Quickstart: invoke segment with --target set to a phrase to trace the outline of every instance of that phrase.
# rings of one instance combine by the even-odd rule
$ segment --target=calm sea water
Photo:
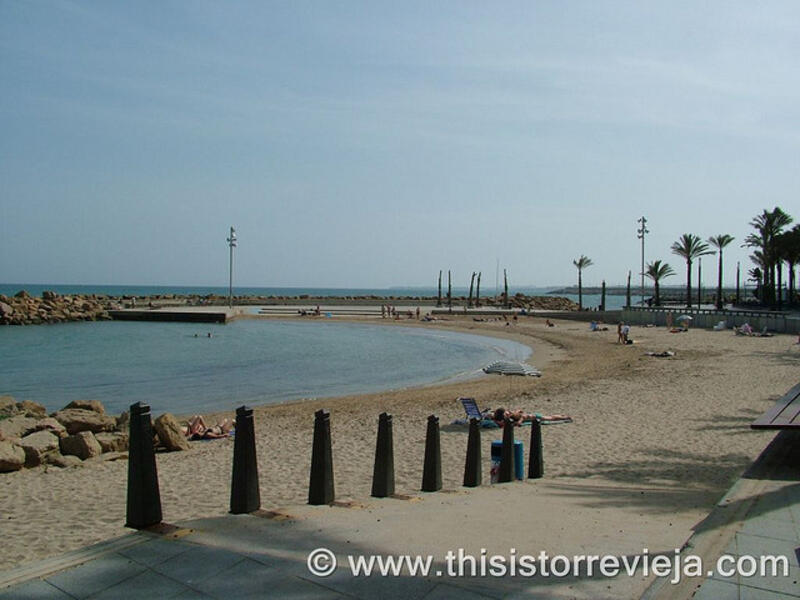
[[[151,404],[154,413],[169,411],[177,414],[233,410],[236,406],[278,403],[306,397],[326,397],[401,388],[475,374],[487,363],[500,358],[523,360],[531,351],[521,344],[495,338],[413,328],[320,322],[306,323],[242,320],[223,325],[125,322],[73,323],[24,327],[0,327],[0,346],[5,351],[0,366],[0,393],[43,403],[51,412],[76,399],[99,399],[111,414],[119,414],[136,400]]]
[[[0,294],[11,296],[23,289],[35,296],[41,296],[42,291],[51,290],[61,294],[102,294],[116,296],[131,295],[140,296],[173,294],[184,295],[213,295],[228,296],[228,287],[198,286],[146,286],[112,285],[32,284],[0,283]],[[322,297],[329,296],[365,296],[369,295],[382,296],[436,296],[438,291],[436,287],[392,288],[327,288],[269,287],[234,287],[234,294],[242,296],[296,296],[305,294]],[[552,288],[544,287],[514,287],[509,290],[511,295],[519,292],[529,295],[547,295]],[[621,309],[625,302],[625,296],[607,295],[606,305],[609,310]],[[585,307],[597,307],[600,303],[600,294],[583,294],[583,302]],[[469,290],[465,287],[453,287],[453,296],[468,296]],[[494,294],[494,288],[483,287],[481,291],[482,298]],[[558,294],[577,302],[578,298],[577,294]],[[638,300],[638,296],[633,295],[634,302]]]

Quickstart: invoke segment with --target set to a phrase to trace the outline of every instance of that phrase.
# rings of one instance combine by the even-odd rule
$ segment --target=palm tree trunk
[[[692,308],[691,279],[691,270],[692,264],[691,260],[687,260],[687,290],[686,288],[687,295],[687,306],[690,310]]]
[[[582,310],[582,281],[581,270],[579,267],[578,272],[578,277],[579,299],[579,310]]]
[[[601,302],[600,309],[601,311],[605,311],[606,298],[606,287],[605,280],[603,280],[602,283]]]
[[[717,310],[722,310],[723,306],[722,293],[723,262],[723,252],[720,244],[719,252],[718,273],[717,300]]]
[[[654,290],[655,296],[654,300],[655,306],[660,306],[660,288],[658,279],[654,279]]]
[[[452,271],[448,270],[448,285],[447,296],[448,308],[451,312],[452,310],[452,299],[451,276],[451,272]]]
[[[442,272],[441,270],[439,271],[438,286],[437,307],[441,307],[442,303]]]
[[[777,302],[777,306],[778,310],[782,310],[782,266],[779,261],[777,268],[777,297],[776,295]]]
[[[626,299],[626,307],[630,307],[631,303],[631,272],[630,269],[627,276]]]
[[[468,307],[472,307],[473,288],[476,274],[473,271],[471,278],[468,301]]]
[[[479,300],[480,294],[480,290],[481,272],[478,272],[477,277],[476,293],[475,302],[475,306],[478,307],[480,306]]]

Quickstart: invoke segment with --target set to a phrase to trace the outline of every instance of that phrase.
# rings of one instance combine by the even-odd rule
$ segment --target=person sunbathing
[[[204,439],[216,439],[229,437],[235,425],[233,421],[225,419],[221,423],[208,427],[201,415],[195,415],[189,421],[187,426],[183,428],[184,433],[189,440],[194,441]]]
[[[507,418],[515,426],[520,426],[526,422],[532,422],[535,420],[542,422],[554,421],[571,420],[571,417],[559,414],[555,415],[542,415],[538,413],[527,414],[522,409],[510,410],[501,407],[494,411],[491,418],[497,425],[503,427]]]

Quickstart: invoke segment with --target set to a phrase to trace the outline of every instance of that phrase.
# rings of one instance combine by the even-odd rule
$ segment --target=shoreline
[[[543,378],[499,376],[419,388],[254,407],[262,508],[305,511],[314,411],[323,408],[330,410],[337,498],[371,505],[382,501],[369,498],[377,418],[384,410],[394,415],[396,489],[399,494],[419,495],[427,415],[440,416],[443,485],[469,499],[471,492],[461,487],[467,427],[447,425],[455,418],[465,417],[457,396],[473,396],[481,408],[502,406],[546,413],[567,413],[574,423],[543,427],[545,478],[509,487],[488,486],[488,463],[484,468],[484,483],[495,494],[506,495],[518,488],[534,492],[541,487],[577,527],[572,540],[581,543],[581,524],[595,532],[594,544],[621,538],[633,526],[643,541],[659,539],[679,547],[702,518],[774,436],[770,433],[749,431],[748,423],[795,382],[800,357],[792,335],[748,339],[728,333],[695,330],[675,336],[662,328],[633,327],[634,346],[616,345],[616,330],[591,334],[584,322],[556,321],[556,328],[544,328],[544,319],[530,317],[515,327],[456,319],[435,324],[436,328],[497,336],[515,335],[536,347],[536,364],[543,367]],[[115,461],[71,469],[35,469],[0,475],[0,507],[4,507],[0,542],[9,550],[0,563],[1,570],[129,532],[124,528],[127,461]],[[193,442],[191,451],[157,454],[164,521],[171,523],[225,514],[228,510],[233,442],[229,440]],[[561,547],[563,535],[546,502],[537,504],[541,510],[520,515],[537,534],[537,544],[552,553]],[[513,547],[525,543],[517,531],[498,532],[497,544]],[[675,350],[674,358],[647,358],[644,351]],[[502,430],[483,430],[483,445],[501,437]],[[454,528],[463,523],[464,513],[452,514]],[[526,447],[530,428],[518,433]],[[447,496],[423,495],[422,503]],[[405,505],[412,522],[415,503]]]

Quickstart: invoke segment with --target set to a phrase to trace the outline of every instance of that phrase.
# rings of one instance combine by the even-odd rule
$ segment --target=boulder
[[[48,431],[39,431],[26,436],[20,441],[19,446],[25,451],[25,466],[29,468],[39,466],[43,461],[43,457],[46,453],[59,449],[59,437]]]
[[[114,429],[116,425],[116,418],[100,414],[92,410],[77,408],[68,408],[57,412],[51,416],[64,426],[70,435],[86,431],[96,433],[102,431],[110,431]]]
[[[103,415],[105,414],[105,409],[102,403],[97,400],[76,400],[69,403],[64,409],[80,409],[89,410],[97,413]]]
[[[80,432],[60,439],[60,450],[63,455],[72,455],[84,460],[97,456],[102,453],[102,448],[92,432],[88,431],[82,431]]]
[[[68,435],[64,426],[55,419],[51,417],[47,417],[37,420],[35,428],[36,431],[49,431],[60,438]]]
[[[30,433],[36,430],[37,423],[37,419],[27,417],[20,415],[0,420],[0,440],[12,438],[21,438]]]
[[[0,396],[0,416],[4,416],[6,417],[15,415],[18,413],[17,406],[12,396]]]
[[[22,448],[7,441],[0,441],[0,472],[7,472],[20,470],[25,464],[25,452]]]
[[[127,432],[102,432],[95,434],[95,437],[100,444],[103,452],[123,452],[128,450],[129,442],[129,436]]]
[[[55,451],[46,454],[43,458],[44,463],[47,464],[62,468],[81,466],[83,463],[81,459],[76,456],[71,455],[63,456],[59,451]]]
[[[42,292],[42,296],[43,300],[45,300],[52,301],[57,299],[57,295],[54,291],[46,290]]]
[[[130,425],[130,416],[128,411],[124,411],[120,416],[116,418],[116,430],[121,431],[128,432]]]
[[[42,405],[36,402],[29,400],[25,400],[16,403],[16,407],[19,413],[29,417],[38,418],[44,418],[47,413],[46,408]]]
[[[167,451],[185,450],[189,450],[190,446],[187,439],[175,417],[168,412],[159,416],[154,422],[154,428],[161,444]]]

